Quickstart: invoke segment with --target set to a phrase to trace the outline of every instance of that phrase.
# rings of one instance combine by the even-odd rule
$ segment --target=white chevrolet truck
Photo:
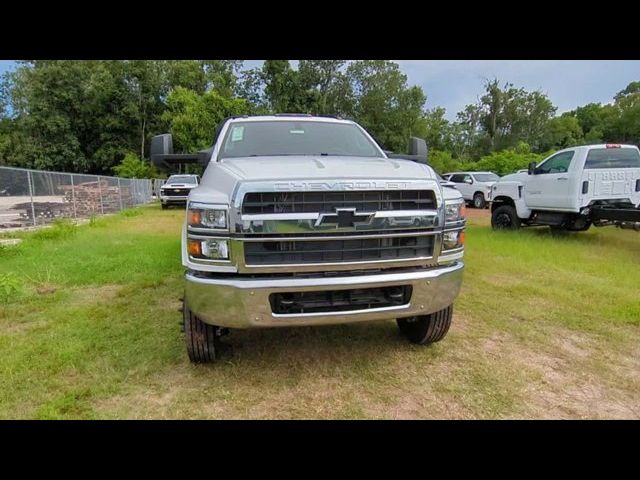
[[[640,230],[640,151],[635,145],[601,144],[569,148],[556,152],[538,164],[530,163],[528,170],[505,176],[493,185],[492,222],[493,229],[516,229],[522,226],[549,225],[553,230],[584,231],[593,226],[615,225],[622,228]]]
[[[171,144],[166,135],[157,136],[152,143],[152,159],[159,167],[195,159],[206,166],[200,185],[190,193],[182,236],[182,262],[187,271],[183,312],[187,352],[192,363],[214,361],[220,338],[231,329],[337,324],[362,321],[396,319],[401,333],[414,343],[427,344],[443,339],[452,320],[452,307],[462,282],[465,221],[462,196],[455,189],[444,187],[426,162],[426,143],[412,138],[409,156],[387,155],[364,129],[352,121],[304,115],[282,115],[228,118],[216,130],[213,147],[194,156],[175,154],[165,147]]]
[[[190,191],[198,186],[200,179],[198,175],[190,174],[185,174],[181,175],[171,175],[167,180],[160,188],[160,197],[162,209],[166,209],[172,205],[185,205]]]

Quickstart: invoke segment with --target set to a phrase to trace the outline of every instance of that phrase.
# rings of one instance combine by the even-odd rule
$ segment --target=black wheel
[[[164,203],[162,203],[161,206],[163,210],[167,209],[168,207],[168,205]]]
[[[520,228],[520,220],[514,207],[510,205],[502,205],[494,210],[492,214],[491,224],[493,229],[510,229],[514,230]]]
[[[567,229],[573,232],[580,232],[587,231],[591,227],[592,223],[591,221],[583,217],[580,217],[573,220],[570,224]]]
[[[473,203],[474,207],[480,209],[484,209],[486,205],[486,202],[483,194],[481,193],[476,193],[473,198]]]
[[[443,339],[447,333],[451,324],[452,317],[453,305],[429,315],[405,318],[397,319],[397,323],[400,331],[410,342],[423,345],[437,342]]]
[[[219,338],[220,328],[203,322],[189,309],[185,299],[183,306],[184,330],[187,350],[190,361],[194,363],[206,363],[215,361],[217,351],[220,343]]]

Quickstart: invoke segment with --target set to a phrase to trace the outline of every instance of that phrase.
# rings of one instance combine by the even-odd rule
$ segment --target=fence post
[[[31,171],[29,170],[27,171],[28,177],[28,182],[30,198],[32,216],[33,222],[33,226],[37,226],[36,219],[35,210],[33,200],[33,191],[32,178]]]
[[[98,185],[100,198],[101,214],[104,215],[103,200],[101,185],[101,180],[100,176],[97,176],[98,180]]]
[[[74,217],[77,221],[76,199],[75,194],[74,175],[70,174],[71,179],[72,199],[72,204]]]
[[[121,188],[121,184],[119,176],[117,179],[118,187],[119,200],[120,210],[121,212],[123,209],[122,201]]]

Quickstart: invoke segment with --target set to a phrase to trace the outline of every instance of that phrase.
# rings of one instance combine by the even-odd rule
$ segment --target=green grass
[[[608,228],[557,237],[543,229],[493,233],[484,217],[472,217],[467,236],[466,267],[463,290],[455,306],[454,325],[445,340],[428,348],[408,344],[399,336],[394,321],[310,328],[234,331],[227,341],[232,347],[217,364],[194,366],[188,362],[179,325],[179,301],[183,285],[179,234],[184,213],[155,206],[128,210],[117,215],[95,218],[81,227],[62,222],[50,228],[14,235],[24,239],[18,246],[0,248],[0,418],[604,418],[640,418],[640,316],[640,234]]]

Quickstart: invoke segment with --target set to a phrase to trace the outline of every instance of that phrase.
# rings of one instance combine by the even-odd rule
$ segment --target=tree
[[[562,149],[581,144],[584,140],[583,131],[577,118],[569,114],[565,114],[558,117],[554,117],[548,122],[544,136],[540,143],[540,147],[544,150],[555,149]]]
[[[584,134],[584,142],[588,144],[594,144],[606,142],[613,142],[622,140],[617,125],[620,115],[620,108],[615,105],[604,105],[597,103],[592,103],[579,107],[575,110],[568,113],[576,118]]]
[[[148,155],[147,147],[152,136],[167,130],[169,120],[162,115],[167,109],[167,99],[171,91],[179,86],[201,94],[214,90],[229,99],[236,87],[235,76],[241,62],[224,60],[137,61],[21,61],[17,69],[5,77],[0,93],[4,103],[10,102],[13,117],[10,133],[2,138],[2,152],[3,162],[27,167],[106,174],[123,159],[127,152],[138,150],[140,158]]]
[[[246,114],[250,111],[249,103],[244,99],[224,97],[216,89],[200,94],[182,87],[178,87],[169,94],[167,101],[167,109],[163,115],[163,119],[168,125],[173,136],[174,148],[179,151],[191,152],[207,148],[211,145],[216,127],[225,117]]]
[[[526,168],[530,162],[539,162],[545,157],[543,155],[531,152],[528,144],[522,142],[515,148],[507,149],[497,152],[493,152],[488,155],[482,157],[479,161],[467,166],[468,170],[485,171],[491,171],[501,176],[516,172],[517,170]]]
[[[454,144],[457,148],[457,156],[462,157],[470,156],[475,148],[478,144],[480,139],[480,123],[481,109],[476,105],[467,105],[463,111],[457,113],[457,121],[453,130],[454,139]]]
[[[311,102],[309,106],[312,113],[320,115],[335,115],[344,114],[346,102],[350,95],[349,81],[343,71],[346,61],[340,60],[300,60],[298,71],[299,84],[306,92],[305,97]]]
[[[206,90],[215,90],[221,95],[229,98],[237,95],[238,85],[238,78],[240,70],[243,64],[242,60],[206,60],[202,62],[206,80]]]
[[[615,131],[616,141],[636,144],[640,143],[640,81],[632,82],[624,89],[615,95],[615,105],[619,113],[618,117],[613,123],[613,127]]]
[[[628,84],[623,90],[619,92],[614,96],[614,100],[617,102],[625,98],[632,97],[640,94],[640,81],[635,81]]]
[[[450,150],[451,142],[451,126],[448,120],[444,118],[446,110],[440,106],[424,112],[424,122],[426,133],[425,139],[430,149],[435,150]]]
[[[135,153],[129,152],[125,156],[121,163],[113,168],[114,173],[119,177],[130,178],[149,178],[158,177],[158,174],[150,163],[147,161],[140,159]]]
[[[347,106],[347,112],[375,137],[387,150],[406,151],[409,136],[426,137],[426,125],[423,119],[423,108],[427,98],[420,87],[407,85],[407,78],[400,70],[396,63],[382,60],[366,60],[352,62],[345,71],[351,87],[352,99]]]
[[[264,91],[264,78],[262,69],[257,68],[241,71],[236,87],[237,96],[247,101],[253,113],[260,114],[269,112],[269,102]]]
[[[512,84],[507,82],[501,88],[499,81],[495,79],[484,81],[485,93],[480,98],[476,105],[468,106],[459,117],[460,122],[467,123],[467,143],[471,138],[476,153],[490,152],[513,147],[520,141],[524,141],[537,149],[545,132],[547,123],[553,115],[556,109],[545,94],[539,91],[529,92],[521,88],[515,88]]]
[[[263,65],[262,72],[262,78],[265,85],[264,89],[266,98],[271,111],[277,113],[292,113],[299,112],[306,113],[305,109],[301,109],[300,105],[304,103],[302,97],[307,95],[299,89],[299,82],[297,82],[296,73],[291,67],[288,60],[266,60]]]
[[[453,158],[451,152],[431,149],[428,156],[428,162],[438,173],[442,174],[458,170],[462,168],[461,162],[458,160]]]

